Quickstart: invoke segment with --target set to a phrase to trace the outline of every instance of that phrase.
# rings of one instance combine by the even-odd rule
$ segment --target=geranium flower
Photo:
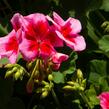
[[[40,57],[44,59],[50,57],[53,53],[54,55],[55,50],[54,47],[61,46],[63,46],[63,41],[57,37],[56,33],[54,32],[52,27],[51,26],[50,27],[46,18],[43,14],[38,13],[34,14],[29,14],[31,15],[25,16],[23,18],[23,16],[17,13],[18,14],[15,14],[11,20],[12,24],[16,31],[20,29],[18,28],[21,28],[23,33],[22,36],[22,40],[19,46],[20,50],[20,51],[25,59],[30,61],[36,58],[36,57]]]
[[[81,30],[82,26],[81,28],[81,22],[80,24],[79,20],[72,18],[70,18],[65,21],[55,12],[53,12],[53,20],[48,16],[47,15],[47,19],[53,23],[56,29],[56,34],[57,32],[58,37],[64,41],[65,41],[66,44],[75,51],[81,51],[85,49],[86,48],[86,44],[83,36],[82,36],[78,34]]]
[[[105,92],[101,93],[98,97],[100,100],[100,105],[102,109],[109,109],[109,92]]]
[[[8,57],[8,58],[10,62],[11,63],[15,63],[18,55],[19,49],[19,47],[18,42],[16,38],[16,34],[15,30],[12,30],[9,34],[4,37],[0,38],[0,58],[7,57]]]

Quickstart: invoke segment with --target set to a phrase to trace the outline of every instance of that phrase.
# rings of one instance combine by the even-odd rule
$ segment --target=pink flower
[[[19,49],[18,42],[16,38],[16,34],[15,30],[12,30],[9,34],[4,37],[0,38],[0,58],[7,57],[8,57],[8,58],[11,63],[15,63],[18,55]]]
[[[109,109],[109,92],[105,92],[101,93],[98,97],[100,100],[100,105],[102,109]]]
[[[55,27],[56,28],[57,28],[56,32],[59,38],[63,40],[63,42],[64,40],[66,44],[75,51],[81,51],[85,49],[86,48],[86,44],[83,36],[82,36],[78,34],[81,30],[82,26],[81,28],[81,22],[80,24],[79,20],[72,18],[70,18],[65,21],[60,17],[57,13],[53,12],[53,19],[54,17],[53,21],[48,15],[47,18],[47,19],[53,23]]]
[[[12,24],[16,31],[20,29],[22,29],[22,40],[19,46],[20,51],[25,59],[30,61],[36,58],[36,57],[40,57],[44,59],[45,59],[49,57],[56,52],[54,48],[55,47],[59,46],[63,46],[63,41],[59,38],[57,36],[55,32],[54,32],[52,27],[51,26],[50,27],[46,18],[43,14],[38,13],[34,14],[29,14],[31,15],[25,16],[23,18],[23,16],[17,13],[18,14],[15,14],[11,20]]]
[[[68,55],[67,55],[60,53],[54,53],[56,54],[52,55],[51,59],[53,63],[53,69],[58,70],[60,66],[60,65],[62,62],[67,60],[68,59]]]

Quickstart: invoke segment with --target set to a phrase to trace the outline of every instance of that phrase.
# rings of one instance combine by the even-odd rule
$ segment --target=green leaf
[[[59,72],[55,72],[51,73],[53,74],[53,81],[56,83],[64,83],[64,74],[58,71]]]
[[[92,83],[97,87],[98,87],[99,90],[104,91],[109,91],[109,87],[108,83],[107,79],[108,81],[107,68],[107,62],[103,60],[98,60],[94,59],[96,60],[92,60],[90,63],[89,78],[88,78],[91,83]]]
[[[86,90],[85,93],[87,97],[88,99],[89,97],[89,103],[91,104],[92,108],[93,109],[95,105],[99,105],[99,99],[97,99],[97,96],[95,88],[94,88],[92,84],[90,87],[90,89]]]
[[[105,11],[109,11],[109,0],[102,0],[102,4],[100,8],[101,9],[103,9]]]
[[[0,60],[0,65],[6,64],[10,62],[9,61],[8,58],[3,58],[1,59]]]
[[[99,48],[105,52],[109,52],[109,35],[106,35],[104,36],[99,40],[98,45],[99,43]]]
[[[90,61],[90,72],[97,73],[95,74],[100,74],[100,76],[105,76],[107,72],[107,62],[103,60],[95,60],[97,59]]]

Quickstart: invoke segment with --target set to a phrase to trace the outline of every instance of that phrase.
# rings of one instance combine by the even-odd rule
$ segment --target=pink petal
[[[65,22],[70,23],[71,33],[71,34],[75,34],[80,32],[82,28],[81,24],[79,20],[73,18],[69,18],[68,21]]]
[[[57,26],[57,29],[60,29],[60,27],[52,18],[47,15],[46,17],[48,20],[49,21],[53,23],[56,28]]]
[[[49,26],[46,18],[45,15],[38,13],[34,14],[31,14],[27,16],[25,16],[25,20],[27,20],[29,24],[27,28],[28,28],[28,32],[31,37],[32,35],[37,37],[38,40],[40,37],[41,41],[47,33],[49,29]]]
[[[85,49],[86,47],[86,45],[85,40],[83,36],[76,36],[76,37],[68,39],[68,40],[72,42],[72,44],[67,43],[67,45],[75,51],[81,51]]]
[[[58,25],[63,26],[65,22],[56,12],[53,12],[53,16],[54,22],[56,22]]]
[[[17,62],[16,61],[16,60],[18,53],[19,49],[18,44],[16,37],[16,34],[14,30],[12,30],[7,36],[0,38],[0,56],[1,58],[6,57],[8,57],[10,62],[13,63]],[[15,54],[14,56],[12,55]]]
[[[67,60],[68,59],[68,55],[67,55],[60,53],[55,53],[52,57],[52,61],[54,64],[53,69],[58,70],[60,66],[60,65],[62,62]]]
[[[55,27],[52,26],[49,32],[48,33],[47,37],[46,37],[54,47],[63,47],[63,40],[60,39],[57,35],[55,31]]]
[[[30,61],[34,59],[38,56],[38,48],[39,48],[38,44],[35,40],[33,41],[34,40],[29,40],[24,37],[23,38],[19,48],[21,53],[22,53],[23,56],[25,60]]]
[[[85,49],[86,47],[86,45],[85,40],[83,36],[75,35],[65,37],[58,31],[56,31],[57,35],[63,40],[64,40],[67,45],[75,51],[81,51]]]
[[[51,57],[55,52],[55,50],[51,44],[51,43],[47,41],[43,41],[45,42],[40,43],[40,57],[44,58],[42,59],[47,59]]]
[[[26,22],[21,14],[18,13],[14,14],[14,15],[11,20],[11,22],[13,26],[13,27],[16,31],[22,27],[22,26],[26,25]]]

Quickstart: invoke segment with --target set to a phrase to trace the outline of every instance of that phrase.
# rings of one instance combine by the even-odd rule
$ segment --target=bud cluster
[[[8,69],[5,75],[5,78],[12,77],[13,77],[14,80],[18,80],[18,79],[22,80],[24,75],[25,74],[29,75],[23,67],[18,64],[8,64],[4,67],[7,68],[8,68]]]
[[[41,98],[43,98],[47,97],[50,92],[54,86],[53,81],[52,83],[53,77],[50,73],[48,76],[48,81],[50,82],[43,81],[45,80],[41,81],[41,86],[43,87],[38,87],[40,88],[36,89],[36,93],[41,93]],[[37,80],[36,82],[38,82]]]
[[[69,84],[63,87],[64,90],[72,91],[76,90],[74,91],[84,91],[86,86],[86,79],[83,78],[83,74],[81,70],[79,68],[77,71],[77,75],[76,73],[77,76],[75,80],[69,81],[66,83]]]
[[[103,28],[104,32],[109,32],[109,21],[106,21],[102,23],[101,28]]]

